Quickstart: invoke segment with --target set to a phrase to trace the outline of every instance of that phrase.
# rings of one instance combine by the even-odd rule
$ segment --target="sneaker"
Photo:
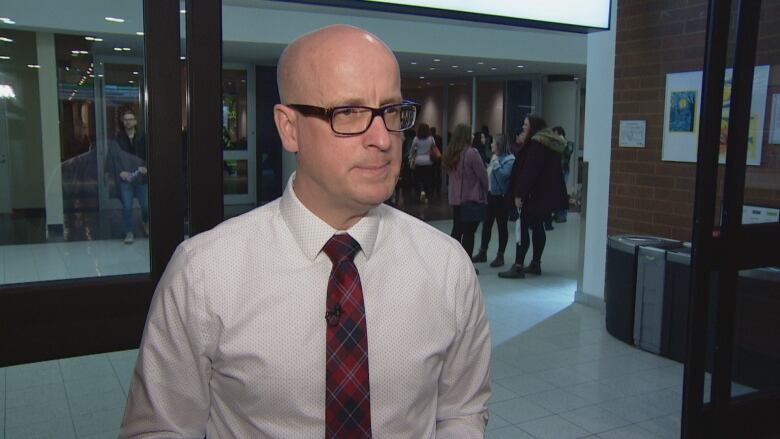
[[[144,232],[146,236],[149,236],[149,224],[147,223],[142,223]]]
[[[132,244],[134,240],[134,235],[132,232],[128,232],[125,237],[124,239],[124,243],[127,244]]]
[[[503,272],[499,272],[498,275],[501,278],[524,278],[525,274],[522,266],[515,264],[513,264],[509,269]]]
[[[478,253],[471,258],[472,262],[476,263],[485,262],[487,261],[487,258],[486,251],[480,250]]]
[[[504,259],[503,255],[497,255],[495,259],[490,263],[490,267],[499,267],[504,265]]]
[[[542,275],[541,271],[540,262],[532,262],[524,269],[525,273],[537,275]]]

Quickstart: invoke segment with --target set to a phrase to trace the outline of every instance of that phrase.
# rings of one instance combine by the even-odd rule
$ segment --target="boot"
[[[499,272],[498,275],[501,278],[524,278],[525,274],[521,265],[513,264],[509,269],[503,272]]]
[[[480,249],[478,253],[471,258],[473,263],[475,263],[486,262],[487,260],[486,250]]]
[[[490,267],[499,267],[504,265],[504,258],[502,254],[498,254],[494,260],[490,263]]]
[[[537,275],[541,275],[542,274],[541,270],[540,263],[539,261],[533,261],[524,269],[525,273]]]

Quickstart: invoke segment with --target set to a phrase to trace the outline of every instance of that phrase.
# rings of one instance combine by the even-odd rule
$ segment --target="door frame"
[[[691,277],[686,360],[684,378],[681,434],[683,438],[777,437],[780,433],[780,393],[777,389],[733,397],[731,391],[738,270],[780,265],[780,256],[773,245],[780,241],[780,223],[743,225],[741,221],[744,196],[748,132],[750,115],[750,103],[761,7],[761,0],[741,0],[738,4],[734,66],[729,118],[729,129],[721,221],[719,229],[715,224],[718,172],[718,148],[712,148],[719,143],[724,80],[729,44],[731,0],[710,0],[709,4],[704,66],[696,180],[692,248]],[[704,402],[704,394],[709,324],[715,327],[712,372],[712,385],[708,402]],[[709,303],[712,273],[717,273],[717,298],[715,303]],[[710,308],[715,310],[715,322],[707,322]]]

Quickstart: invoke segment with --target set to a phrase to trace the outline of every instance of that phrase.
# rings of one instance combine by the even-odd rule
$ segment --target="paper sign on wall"
[[[619,146],[624,147],[645,148],[646,130],[646,120],[621,120],[619,128]]]

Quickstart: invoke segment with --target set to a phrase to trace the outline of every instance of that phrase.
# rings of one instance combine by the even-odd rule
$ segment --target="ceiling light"
[[[467,70],[467,73],[473,73],[473,70]]]
[[[90,78],[94,78],[96,76],[94,74],[90,74],[89,76]]]
[[[180,60],[184,60],[187,58],[185,56],[181,56],[180,59]]]
[[[575,80],[579,80],[580,79],[576,76],[574,76],[573,79],[573,80],[577,81]]]
[[[78,50],[79,54],[87,54],[90,52],[83,50],[79,50],[79,52]]]
[[[123,50],[121,51],[131,51],[131,48],[125,47],[121,49]]]
[[[0,37],[0,41],[6,42],[10,43],[14,41],[13,39],[5,37]]]
[[[434,58],[433,61],[436,62],[440,62],[440,59],[436,58]]]
[[[481,61],[480,61],[476,63],[478,64],[476,65],[482,65],[485,63]]]
[[[497,68],[495,67],[491,67],[492,72],[493,71],[497,70]]]
[[[113,50],[116,51],[121,52],[122,50],[122,48],[116,47],[114,47]]]
[[[9,18],[5,17],[0,17],[0,22],[1,22],[5,24],[16,24],[16,22]]]
[[[135,35],[139,36],[143,36],[144,34],[145,33],[140,31],[135,33],[137,34]]]
[[[419,76],[419,80],[420,78],[421,80],[426,78],[423,76]]]
[[[435,67],[431,67],[428,69],[432,71],[436,70]]]
[[[39,69],[40,67],[40,65],[36,64],[28,64],[27,67],[35,69]]]
[[[410,65],[411,63],[411,65],[415,65],[418,63],[415,61],[411,61]]]
[[[180,14],[184,14],[186,13],[186,9],[180,9]]]
[[[451,83],[448,85],[453,86],[455,85],[455,83]]]
[[[450,67],[454,68],[458,68],[459,66],[457,65],[453,65]]]
[[[109,17],[105,17],[105,20],[111,22],[117,23],[121,23],[125,22],[125,20],[121,18]]]
[[[10,56],[0,55],[0,60],[10,60],[11,58]]]
[[[134,84],[134,81],[132,80],[127,81],[131,84]]]
[[[98,77],[102,78],[105,76],[102,74],[98,74]]]
[[[526,66],[522,65],[517,65],[517,68],[523,68]]]
[[[134,76],[135,75],[138,75],[140,73],[137,71],[133,71]]]

